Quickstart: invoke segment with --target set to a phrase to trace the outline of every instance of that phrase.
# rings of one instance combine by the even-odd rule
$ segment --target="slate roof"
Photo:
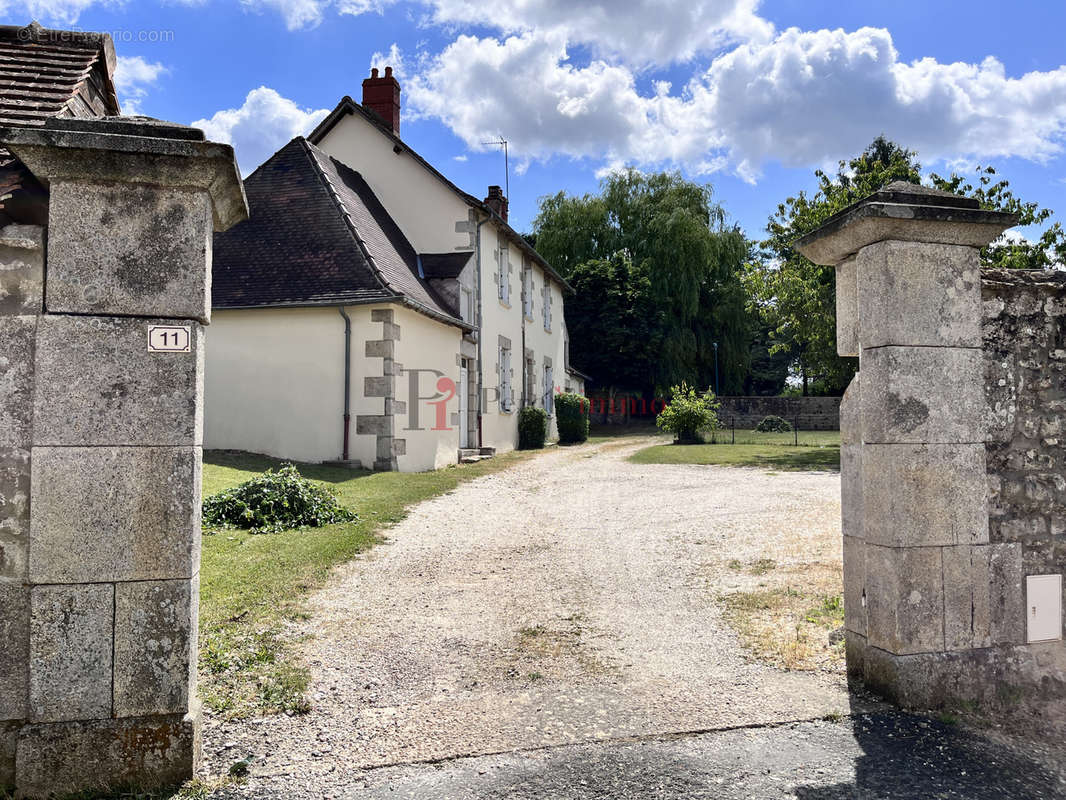
[[[351,305],[381,302],[400,302],[435,319],[466,329],[472,327],[454,316],[432,288],[418,274],[418,254],[359,174],[321,151],[301,136],[288,143],[244,181],[251,215],[248,220],[214,236],[212,304],[215,309],[283,306]]]
[[[402,140],[378,114],[357,103],[350,96],[345,96],[334,109],[311,133],[308,138],[316,146],[346,114],[358,114],[368,121],[381,133],[392,141],[395,147],[402,148],[396,152],[405,151],[432,175],[443,183],[469,205],[488,215],[510,240],[568,292],[573,293],[573,289],[559,273],[516,231],[495,211],[484,202],[460,189]]]
[[[422,274],[425,278],[433,278],[448,279],[457,278],[473,257],[473,253],[468,251],[440,253],[424,253],[419,255]]]

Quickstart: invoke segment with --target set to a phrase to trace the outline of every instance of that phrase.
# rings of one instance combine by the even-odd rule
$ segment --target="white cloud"
[[[203,129],[208,139],[231,143],[234,147],[243,173],[247,174],[295,136],[306,134],[329,113],[326,109],[316,110],[303,109],[271,88],[260,87],[248,93],[243,105],[239,108],[218,111],[209,119],[196,120],[192,125]]]
[[[431,19],[439,24],[459,23],[493,27],[506,34],[530,32],[560,36],[569,43],[589,45],[599,56],[616,57],[633,64],[664,64],[688,60],[697,54],[715,49],[730,41],[765,40],[773,35],[773,25],[756,14],[760,0],[588,0],[581,2],[570,0],[499,0],[491,6],[491,15],[486,15],[486,5],[480,0],[425,0],[432,6]]]
[[[242,6],[249,9],[258,11],[262,9],[277,11],[282,16],[289,30],[296,30],[315,27],[322,22],[325,9],[330,3],[325,0],[240,0]]]
[[[459,162],[465,162],[468,160],[468,156],[465,154],[459,154],[461,155],[456,155],[452,157],[454,161]]]
[[[823,164],[856,154],[880,132],[914,150],[925,160],[1018,156],[1041,161],[1060,152],[1066,123],[1066,68],[1009,78],[1001,64],[991,57],[979,64],[941,64],[931,59],[902,64],[886,30],[866,28],[854,32],[786,30],[771,41],[745,43],[718,57],[678,91],[665,82],[655,82],[651,91],[639,92],[631,68],[597,58],[580,67],[568,61],[566,37],[562,33],[537,31],[503,39],[461,36],[425,66],[404,88],[418,113],[438,117],[475,150],[486,137],[504,134],[516,155],[543,159],[555,154],[602,160],[610,170],[624,164],[646,165],[677,164],[701,174],[728,168],[752,182],[768,160],[796,167]]]
[[[35,19],[47,25],[71,25],[76,23],[82,12],[94,5],[100,5],[113,7],[125,5],[125,0],[0,0],[0,14],[13,16],[20,15],[23,19],[14,21],[13,24],[26,24]]]
[[[916,151],[926,160],[1014,156],[1042,160],[1059,151],[1066,115],[1066,68],[1008,79],[1001,63],[991,57],[978,64],[942,64],[928,58],[910,64],[900,63],[888,31],[865,27],[850,34],[840,30],[804,32],[791,28],[766,45],[743,45],[713,61],[708,71],[689,86],[691,100],[683,105],[688,127],[697,127],[701,120],[711,120],[716,136],[741,170],[756,172],[761,163],[774,158],[792,167],[855,154],[879,132]]]
[[[648,101],[637,95],[632,74],[628,69],[598,61],[578,70],[566,62],[566,45],[562,35],[533,33],[500,40],[461,36],[428,64],[426,71],[407,82],[404,90],[419,113],[440,118],[473,150],[483,150],[482,142],[501,135],[512,141],[515,153],[542,158],[558,153],[575,156],[631,153],[637,148],[631,137],[647,126],[645,115]]]
[[[358,15],[371,12],[381,13],[385,7],[391,5],[396,0],[239,0],[245,8],[257,11],[264,10],[272,10],[280,13],[288,29],[293,31],[317,27],[325,18],[328,11],[333,8],[341,15]]]
[[[133,115],[140,113],[140,105],[147,95],[148,88],[156,83],[159,77],[170,71],[160,62],[149,62],[139,56],[118,56],[114,76],[114,80],[124,114]]]

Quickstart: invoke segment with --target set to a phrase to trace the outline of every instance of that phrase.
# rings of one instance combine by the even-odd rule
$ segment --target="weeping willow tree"
[[[722,394],[741,392],[749,361],[750,324],[741,276],[750,246],[739,229],[728,225],[724,210],[712,200],[712,187],[685,180],[676,171],[648,174],[630,170],[605,178],[599,193],[576,197],[560,193],[542,199],[531,237],[540,253],[573,284],[578,294],[565,304],[573,364],[593,375],[598,386],[655,393],[682,382],[712,388],[715,382],[715,342],[718,346],[718,378]]]

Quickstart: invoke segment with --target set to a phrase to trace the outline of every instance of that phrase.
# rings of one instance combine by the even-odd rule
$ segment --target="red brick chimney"
[[[492,185],[488,187],[488,195],[483,202],[506,222],[508,218],[508,200],[504,195],[501,187],[497,185]]]
[[[385,66],[385,77],[379,77],[379,69],[373,68],[371,72],[371,77],[363,80],[362,84],[363,90],[362,105],[377,114],[390,127],[398,137],[400,126],[400,85],[393,75],[392,66]]]

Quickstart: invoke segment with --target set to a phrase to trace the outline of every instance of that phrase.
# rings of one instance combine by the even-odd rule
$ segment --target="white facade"
[[[312,308],[265,308],[215,311],[207,335],[205,383],[205,446],[214,449],[237,449],[305,462],[341,461],[344,435],[344,320],[336,307]],[[389,376],[387,358],[368,355],[366,343],[383,342],[383,323],[374,319],[374,311],[390,313],[399,338],[393,341],[391,363],[408,366],[427,365],[458,385],[460,373],[458,365],[461,331],[394,304],[344,307],[351,321],[349,459],[369,467],[380,461],[379,442],[391,438],[399,471],[425,471],[455,463],[459,445],[456,397],[448,404],[445,430],[436,429],[436,405],[417,400],[417,423],[404,406],[410,403],[410,374]],[[417,374],[417,394],[428,398],[436,392],[436,374]],[[377,423],[397,403],[402,411],[392,415],[391,431],[383,432]],[[392,383],[392,397],[382,396],[376,379]]]
[[[494,448],[502,453],[517,446],[517,410],[524,403],[553,410],[554,403],[546,398],[570,386],[576,391],[584,391],[582,379],[567,372],[566,335],[563,313],[563,286],[522,250],[513,233],[481,209],[473,208],[469,200],[359,113],[345,114],[315,142],[319,148],[359,172],[419,252],[473,251],[472,267],[459,278],[476,307],[480,276],[480,320],[471,320],[481,329],[464,344],[472,382],[477,380],[477,349],[475,336],[480,338],[481,375],[480,444],[476,440],[476,414],[472,416],[470,445]],[[523,313],[523,273],[529,294]],[[550,438],[558,435],[553,414],[550,419]],[[510,390],[511,404],[506,403],[506,390]]]

